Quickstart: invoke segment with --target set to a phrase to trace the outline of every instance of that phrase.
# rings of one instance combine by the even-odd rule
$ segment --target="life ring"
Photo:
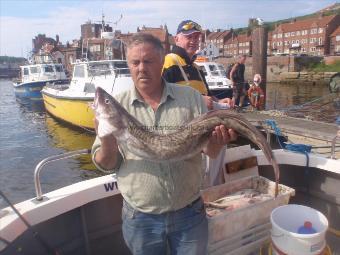
[[[265,100],[264,92],[263,91],[259,86],[255,85],[254,85],[250,87],[248,91],[248,95],[251,106],[259,110],[263,109],[264,104]]]

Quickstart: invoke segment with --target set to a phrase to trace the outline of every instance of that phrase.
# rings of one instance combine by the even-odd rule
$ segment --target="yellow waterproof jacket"
[[[163,73],[162,75],[165,80],[171,83],[175,83],[183,85],[187,85],[199,91],[203,95],[210,95],[210,92],[202,70],[191,60],[189,58],[186,52],[183,48],[177,46],[173,46],[172,53],[166,55],[163,68]]]

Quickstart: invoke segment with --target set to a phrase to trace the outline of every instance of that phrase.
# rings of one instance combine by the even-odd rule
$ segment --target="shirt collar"
[[[172,87],[163,79],[162,78],[162,83],[164,86],[160,102],[160,104],[162,104],[166,102],[168,98],[174,99],[175,97]],[[139,93],[135,86],[134,86],[131,91],[131,96],[130,103],[132,106],[135,102],[139,102],[143,103],[145,102],[144,100]]]
[[[172,53],[174,53],[178,55],[184,59],[187,64],[191,64],[195,61],[197,56],[195,54],[192,59],[190,59],[187,53],[184,48],[180,47],[176,45],[175,44],[172,48]]]

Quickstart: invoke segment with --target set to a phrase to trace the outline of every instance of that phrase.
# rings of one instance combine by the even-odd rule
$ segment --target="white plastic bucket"
[[[287,205],[281,206],[273,210],[270,218],[272,226],[271,236],[273,249],[273,254],[305,255],[314,255],[321,254],[325,249],[326,245],[325,236],[328,226],[328,220],[322,213],[312,208],[306,206],[291,204]],[[298,228],[306,221],[311,222],[313,227],[316,231],[316,233],[310,234],[298,234]]]

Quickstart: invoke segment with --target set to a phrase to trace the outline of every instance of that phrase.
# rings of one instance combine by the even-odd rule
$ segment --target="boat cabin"
[[[223,66],[224,65],[213,62],[195,62],[201,69],[203,72],[210,89],[214,90],[216,87],[216,89],[221,87],[232,88],[232,86],[231,82],[227,77],[226,71],[225,71]]]
[[[47,64],[38,64],[21,66],[21,81],[22,83],[38,81],[59,80],[66,80],[67,78],[63,67],[62,64],[58,64],[51,63]]]

